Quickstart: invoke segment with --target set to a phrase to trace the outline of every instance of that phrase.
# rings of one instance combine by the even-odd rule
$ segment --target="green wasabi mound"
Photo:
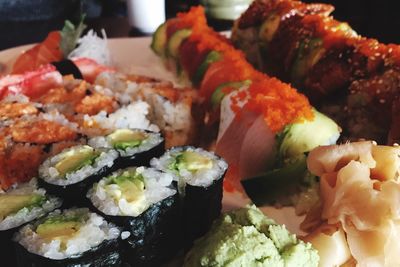
[[[238,266],[244,266],[249,267],[253,266],[286,267],[318,267],[319,257],[317,252],[310,244],[297,239],[295,235],[290,233],[284,226],[276,224],[274,220],[267,218],[255,205],[250,205],[245,208],[239,209],[225,214],[215,221],[210,231],[204,236],[196,241],[194,246],[187,254],[183,265],[188,267],[205,266],[227,266],[231,267]]]

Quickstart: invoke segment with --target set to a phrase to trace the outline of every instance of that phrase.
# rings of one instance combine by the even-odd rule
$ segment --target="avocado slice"
[[[176,156],[175,161],[170,165],[170,169],[172,169],[178,171],[182,169],[188,170],[188,171],[192,172],[196,172],[202,169],[210,169],[213,167],[213,163],[212,159],[209,158],[200,154],[200,153],[193,151],[185,151]]]
[[[117,184],[121,191],[121,196],[118,198],[124,198],[128,202],[133,202],[141,200],[144,196],[144,192],[145,188],[144,179],[142,175],[136,172],[136,170],[127,170],[120,175],[113,177],[110,184]]]
[[[8,216],[16,213],[20,210],[24,208],[31,208],[36,206],[40,206],[46,201],[46,197],[41,195],[35,194],[20,195],[6,194],[1,194],[0,197],[0,221],[7,217]]]
[[[196,85],[200,84],[209,66],[213,63],[220,60],[222,57],[221,53],[220,53],[216,51],[210,51],[206,56],[202,63],[200,65],[197,69],[193,78],[193,83]]]
[[[108,139],[109,139],[114,148],[118,149],[125,150],[128,148],[137,147],[148,137],[145,133],[139,131],[135,131],[128,129],[119,129],[112,133],[112,134],[108,135]]]
[[[259,31],[259,39],[263,42],[270,42],[278,29],[280,24],[280,16],[275,14],[271,14],[262,24]]]
[[[43,238],[49,240],[59,239],[63,241],[71,237],[78,232],[82,224],[82,216],[73,215],[73,216],[58,215],[56,216],[52,216],[47,219],[42,223],[38,225],[36,229],[36,233]]]
[[[235,82],[230,82],[224,83],[218,86],[213,93],[211,97],[211,103],[214,108],[218,106],[221,102],[225,94],[223,91],[224,88],[231,88],[238,89],[244,86],[248,86],[251,84],[251,80],[243,80],[245,81]]]
[[[282,163],[295,160],[300,156],[301,158],[306,153],[319,146],[335,144],[340,135],[341,129],[333,120],[314,109],[313,108],[314,118],[310,121],[304,121],[298,122],[288,125],[280,135],[280,142],[278,152],[278,156]]]
[[[172,58],[177,59],[179,55],[179,48],[182,42],[191,35],[192,31],[191,29],[182,29],[177,31],[169,38],[167,45],[167,55]]]
[[[158,55],[162,57],[166,56],[165,55],[165,51],[167,42],[167,36],[166,32],[167,24],[166,22],[159,26],[153,35],[151,46],[151,49]]]
[[[65,177],[67,173],[73,172],[78,170],[85,166],[93,163],[93,161],[100,155],[92,147],[86,145],[73,148],[64,153],[63,159],[58,162],[55,166],[61,177]]]
[[[311,40],[307,39],[301,42],[297,51],[297,55],[292,67],[290,77],[291,75],[291,81],[295,84],[300,84],[309,71],[322,57],[325,52],[322,39],[318,38],[312,38]]]

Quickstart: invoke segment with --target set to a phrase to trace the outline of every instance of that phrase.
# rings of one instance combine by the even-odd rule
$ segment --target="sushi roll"
[[[118,168],[124,168],[132,166],[147,166],[151,158],[161,156],[164,152],[164,145],[165,147],[164,139],[160,133],[139,129],[118,129],[103,138],[103,136],[95,137],[89,140],[89,145],[95,148],[107,148],[114,149],[119,152],[119,157],[115,163]]]
[[[119,249],[119,243],[120,229],[100,216],[95,213],[89,212],[88,208],[81,208],[77,209],[70,209],[62,211],[58,210],[54,211],[44,218],[23,227],[15,234],[14,238],[16,249],[18,267],[41,267],[82,266],[95,267],[122,266],[122,261]]]
[[[102,179],[94,185],[87,195],[91,202],[95,211],[122,228],[122,233],[123,245],[125,253],[126,261],[133,266],[158,266],[170,259],[177,253],[180,248],[180,215],[179,196],[172,184],[173,179],[172,175],[149,168],[141,167],[136,168],[132,167],[118,171],[109,176]]]
[[[190,248],[194,240],[205,234],[210,228],[212,223],[220,214],[222,206],[223,178],[228,166],[226,162],[221,158],[212,153],[199,148],[187,146],[173,148],[168,151],[159,159],[155,158],[150,162],[152,166],[163,171],[173,173],[183,200],[183,226],[185,249]]]
[[[100,179],[104,175],[108,174],[113,170],[114,162],[118,156],[118,152],[111,149],[96,149],[86,145],[79,145],[65,149],[60,153],[44,161],[39,168],[39,185],[43,187],[50,193],[61,197],[64,201],[65,206],[80,205],[86,200],[85,196],[87,191],[92,184]]]
[[[23,225],[40,217],[45,215],[49,212],[61,206],[61,200],[55,197],[50,197],[45,194],[45,190],[37,188],[35,178],[28,183],[18,185],[4,192],[0,192],[0,248],[2,252],[2,266],[16,266],[16,259],[12,243],[12,235]]]

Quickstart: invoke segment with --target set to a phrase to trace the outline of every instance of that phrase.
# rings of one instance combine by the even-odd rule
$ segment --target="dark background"
[[[335,8],[333,15],[336,19],[348,22],[353,29],[360,34],[367,37],[375,38],[384,43],[400,43],[400,0],[321,0],[317,1],[303,0],[305,2],[321,2],[333,4]]]
[[[126,4],[124,0],[0,0],[0,50],[23,44],[38,42],[44,39],[49,31],[62,29],[65,18],[77,22],[82,13],[86,13],[86,23],[88,27],[97,30],[105,27],[108,37],[139,36],[140,32],[130,28],[126,16]],[[372,38],[376,38],[385,43],[400,43],[400,0],[321,0],[317,2],[324,2],[333,4],[336,8],[334,15],[337,19],[348,22],[358,33]],[[167,17],[173,17],[177,11],[185,10],[191,5],[198,4],[199,0],[166,0]],[[211,21],[212,25],[219,30],[226,28],[227,23],[220,24],[216,21]],[[306,0],[304,2],[316,2]]]

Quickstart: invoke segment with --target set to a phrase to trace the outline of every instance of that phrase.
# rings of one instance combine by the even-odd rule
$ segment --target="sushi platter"
[[[400,50],[398,45],[386,45],[359,35],[346,23],[339,22],[331,16],[332,6],[325,4],[308,4],[295,0],[255,0],[234,24],[231,33],[218,33],[208,26],[204,8],[198,5],[158,26],[152,37],[109,39],[90,30],[83,34],[85,25],[66,22],[63,30],[51,32],[43,42],[0,51],[0,186],[0,247],[5,254],[5,266],[31,267],[64,266],[125,266],[308,266],[312,267],[399,266],[397,238],[400,234],[400,156],[398,122],[398,81]]]

